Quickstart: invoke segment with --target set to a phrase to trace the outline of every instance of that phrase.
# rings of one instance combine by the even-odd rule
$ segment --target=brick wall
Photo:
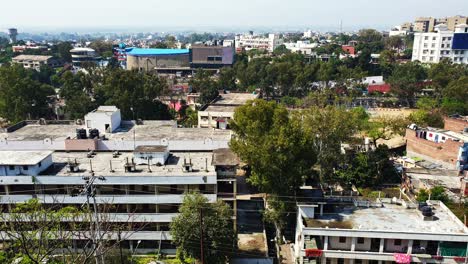
[[[456,132],[460,132],[464,130],[465,127],[468,127],[468,121],[462,119],[458,119],[447,117],[445,117],[444,120],[444,129],[449,130]]]
[[[408,129],[407,128],[405,138],[407,142],[407,151],[429,157],[435,162],[439,161],[445,163],[452,164],[455,168],[458,157],[459,149],[463,144],[462,142],[458,142],[450,140],[448,140],[444,143],[436,143],[425,139],[417,138],[414,130]]]
[[[68,151],[80,151],[97,150],[98,143],[98,139],[66,139],[65,142],[65,150]]]

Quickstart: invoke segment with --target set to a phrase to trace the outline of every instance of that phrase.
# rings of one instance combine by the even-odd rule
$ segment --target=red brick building
[[[460,133],[464,131],[464,129],[468,128],[468,117],[464,116],[461,116],[457,117],[445,117],[444,120],[444,129]]]

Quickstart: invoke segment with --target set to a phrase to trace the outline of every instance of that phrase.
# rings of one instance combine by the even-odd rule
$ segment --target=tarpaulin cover
[[[411,256],[406,254],[404,254],[396,253],[395,255],[394,253],[394,258],[396,263],[407,264],[407,263],[411,263]]]

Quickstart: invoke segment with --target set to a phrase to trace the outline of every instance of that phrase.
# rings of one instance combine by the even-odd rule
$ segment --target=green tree
[[[273,54],[277,55],[281,55],[290,53],[292,52],[288,49],[287,49],[285,45],[281,45],[274,49]]]
[[[445,191],[444,187],[440,186],[435,186],[429,190],[421,189],[417,194],[417,200],[420,202],[424,202],[430,199],[431,200],[438,200],[444,203],[448,203],[450,201],[448,196]]]
[[[372,139],[375,147],[377,147],[377,142],[379,139],[388,140],[396,136],[403,136],[406,128],[408,124],[408,120],[406,118],[397,116],[398,117],[386,116],[381,116],[368,122],[365,126],[366,133],[368,137]]]
[[[7,214],[2,214],[2,219],[1,230],[11,241],[10,245],[15,252],[20,254],[31,263],[37,264],[41,264],[50,259],[54,259],[53,255],[58,251],[64,249],[71,248],[73,239],[74,233],[64,229],[63,221],[66,219],[74,220],[83,215],[76,209],[71,207],[67,207],[60,209],[43,207],[35,198],[27,202],[18,204]]]
[[[443,96],[442,109],[444,109],[447,114],[452,114],[456,113],[464,115],[468,113],[468,75],[466,75],[461,77],[450,82],[447,87],[443,91]]]
[[[426,79],[427,75],[425,70],[419,63],[411,62],[410,63],[402,64],[397,65],[394,70],[388,81],[393,89],[390,91],[403,101],[406,101],[407,106],[411,107],[414,106],[416,94],[422,90],[422,82]]]
[[[297,191],[307,178],[311,178],[313,174],[312,166],[316,163],[316,153],[313,147],[314,137],[303,128],[301,115],[297,114],[290,116],[284,106],[271,101],[269,102],[258,99],[236,109],[233,119],[230,124],[236,135],[230,142],[230,148],[245,162],[249,165],[251,174],[248,179],[249,183],[259,188],[260,191],[268,194],[268,210],[265,215],[266,219],[274,223],[280,236],[286,222],[287,211],[294,210],[293,199],[288,197],[295,196]]]
[[[214,264],[218,263],[222,264],[226,263],[231,255],[232,255],[237,244],[232,219],[232,209],[226,204],[219,200],[215,203],[209,203],[208,199],[198,193],[190,193],[185,195],[183,202],[179,209],[179,213],[173,220],[170,225],[172,239],[172,243],[177,246],[177,256],[183,262],[190,257],[200,260],[202,258],[200,250],[201,246],[201,239],[203,242],[204,255],[203,258],[206,263]]]
[[[10,121],[15,122],[29,118],[37,118],[46,117],[50,114],[50,110],[48,107],[48,96],[56,94],[51,86],[41,83],[33,79],[33,70],[25,69],[20,65],[8,65],[0,68],[0,115]]]
[[[219,94],[218,90],[218,86],[216,82],[213,78],[211,73],[200,68],[196,73],[194,77],[189,81],[189,85],[191,85],[194,92],[200,92],[200,101],[201,105],[209,103],[215,99]]]
[[[351,139],[360,129],[362,115],[361,111],[348,111],[343,108],[331,106],[319,107],[315,105],[310,108],[302,112],[302,118],[308,135],[312,135],[315,137],[313,146],[316,153],[318,153],[317,160],[320,167],[320,181],[326,183],[332,183],[335,181],[333,172],[338,165],[342,158],[341,149],[341,144]]]
[[[353,153],[346,155],[343,164],[336,171],[336,177],[338,182],[343,185],[350,187],[353,185],[357,187],[373,187],[378,186],[384,183],[399,183],[400,178],[389,158],[390,158],[388,147],[384,145],[380,145],[374,150],[355,154]]]

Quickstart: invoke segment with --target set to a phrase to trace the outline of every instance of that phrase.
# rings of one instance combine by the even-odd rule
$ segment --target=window
[[[346,243],[346,237],[339,237],[339,243]]]
[[[337,264],[344,264],[344,259],[340,258],[338,259],[337,260]]]
[[[452,39],[452,37],[448,37],[448,40],[451,41]]]
[[[441,48],[444,48],[445,46],[445,44],[441,44]]]
[[[9,165],[9,170],[15,170],[15,166],[13,165]]]
[[[400,239],[395,239],[394,241],[394,245],[397,246],[401,246],[402,242],[402,240]]]
[[[432,40],[435,41],[436,39],[436,37],[433,37]]]
[[[23,170],[28,170],[28,165],[23,165],[22,168],[23,166]]]
[[[432,43],[431,47],[434,48],[435,48],[435,43]]]
[[[444,37],[443,36],[442,41],[444,41],[448,38]]]
[[[428,40],[429,38],[430,37],[426,36],[425,35],[424,40]]]
[[[358,237],[357,242],[359,244],[364,244],[365,240],[363,237]]]
[[[428,44],[426,42],[424,45],[424,48],[427,48],[428,46]]]

